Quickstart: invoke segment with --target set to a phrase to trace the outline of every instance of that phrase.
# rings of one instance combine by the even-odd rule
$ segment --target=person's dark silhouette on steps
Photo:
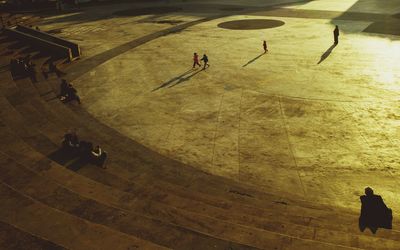
[[[338,25],[336,25],[333,33],[334,35],[334,44],[337,45],[339,41],[339,30]]]
[[[392,210],[386,206],[381,196],[377,195],[374,195],[373,191],[369,186],[365,190],[365,195],[360,196],[361,204],[361,211],[359,219],[359,227],[362,232],[368,227],[371,231],[371,232],[375,234],[378,228],[382,228],[391,229],[392,227]]]
[[[68,83],[65,79],[62,79],[61,81],[60,88],[60,92],[59,96],[61,100],[64,100],[66,97],[68,93],[69,84]]]

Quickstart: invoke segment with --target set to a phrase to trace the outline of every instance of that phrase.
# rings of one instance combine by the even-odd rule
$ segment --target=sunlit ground
[[[358,198],[366,186],[371,186],[392,208],[400,208],[398,190],[400,177],[399,164],[399,128],[400,42],[397,36],[369,34],[362,32],[372,21],[361,21],[258,16],[246,15],[234,15],[198,24],[182,32],[161,37],[113,58],[74,81],[83,101],[83,107],[107,124],[156,151],[187,163],[208,172],[256,185],[260,188],[343,206],[358,208]],[[112,18],[105,20],[91,21],[90,26],[100,22],[109,34],[115,34],[116,39],[106,41],[100,32],[85,33],[71,32],[64,36],[81,36],[83,48],[87,47],[92,55],[127,41],[169,26],[164,24],[134,23],[141,18],[136,17],[127,22],[130,18]],[[388,14],[399,9],[400,3],[380,4],[375,1],[362,1],[358,7],[355,0],[343,1],[326,0],[293,6],[288,8],[337,11],[345,11],[350,8],[355,11]],[[286,22],[284,26],[272,29],[238,31],[218,28],[218,24],[225,21],[253,18],[274,19]],[[193,52],[209,55],[211,67],[204,71],[190,71]],[[175,13],[157,17],[156,20],[195,20],[201,17],[197,14]],[[339,44],[330,53],[326,53],[333,41],[332,33],[335,23],[343,30]],[[263,39],[268,41],[270,52],[261,56]]]

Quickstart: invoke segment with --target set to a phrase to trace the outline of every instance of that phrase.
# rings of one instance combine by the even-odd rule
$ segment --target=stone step
[[[0,221],[0,249],[17,250],[25,249],[36,250],[41,250],[45,249],[52,250],[60,250],[67,249],[63,247],[47,240],[31,234],[23,231],[9,224]]]
[[[312,212],[313,216],[315,213],[313,210]],[[270,203],[269,206],[271,205]],[[278,202],[278,204],[279,204],[279,203]],[[324,212],[325,212],[325,211],[324,210]],[[343,216],[343,215],[342,214],[342,216]],[[354,220],[354,222],[355,222],[355,221]]]
[[[43,238],[68,249],[86,250],[91,249],[102,249],[106,250],[111,249],[133,249],[139,247],[146,249],[163,249],[163,247],[113,230],[103,226],[95,224],[47,206],[24,195],[9,186],[2,183],[0,185],[0,221],[4,222],[38,237]]]
[[[77,124],[81,124],[76,127],[87,127],[95,131],[99,132],[104,139],[103,142],[107,142],[115,147],[107,149],[111,152],[115,148],[119,158],[122,158],[122,153],[127,156],[119,161],[122,165],[127,166],[131,169],[133,165],[135,170],[145,173],[151,171],[151,174],[159,175],[156,177],[164,178],[170,181],[178,182],[185,185],[186,188],[192,188],[195,190],[203,190],[208,194],[212,190],[204,190],[206,188],[222,187],[219,190],[223,196],[227,196],[239,201],[244,200],[245,204],[249,202],[250,198],[257,198],[260,200],[271,198],[273,195],[258,191],[253,188],[241,183],[235,183],[231,180],[220,177],[213,176],[198,170],[194,170],[188,166],[184,166],[180,163],[154,153],[133,141],[121,135],[113,129],[109,128],[78,107],[70,105],[68,107],[78,114],[78,117],[85,117],[85,119],[80,119]],[[320,207],[325,210],[328,209],[333,210],[333,208],[325,205],[317,204],[313,204],[308,201],[304,201],[303,204],[314,208]],[[276,200],[282,198],[279,196],[273,196]],[[129,150],[138,148],[143,151]],[[155,163],[151,161],[160,157]],[[145,158],[141,157],[144,155],[150,155]],[[69,115],[72,121],[74,116]],[[290,201],[291,199],[285,198],[286,201]],[[53,89],[58,88],[55,85]],[[292,199],[298,202],[298,199]],[[168,172],[172,173],[169,176]],[[211,179],[214,182],[210,183]]]
[[[85,180],[81,180],[75,176],[61,172],[61,173],[68,176],[63,176],[66,180],[60,182],[68,182],[68,187],[76,192],[83,190],[86,190],[86,196],[90,196],[97,193],[100,194],[100,200],[106,197],[110,197],[108,199],[116,198],[116,200],[109,205],[115,205],[119,207],[123,207],[128,210],[134,210],[144,214],[153,211],[148,216],[154,216],[153,213],[160,214],[177,214],[176,210],[174,208],[170,208],[156,201],[151,203],[153,206],[157,205],[156,209],[149,209],[150,206],[147,200],[142,200],[149,198],[145,190],[140,191],[133,196],[130,194],[119,194],[115,191],[108,195],[109,191],[108,189],[99,185],[96,186],[102,190],[92,190],[91,188],[97,184],[93,183],[88,186],[89,181]],[[249,226],[270,231],[282,233],[287,235],[309,239],[313,239],[313,237],[317,236],[324,242],[326,238],[318,236],[325,234],[328,230],[322,230],[309,227],[295,225],[284,223],[286,220],[282,217],[280,222],[260,219],[250,216],[236,214],[226,211],[222,211],[217,209],[202,211],[205,208],[203,204],[181,204],[185,207],[191,207],[195,206],[199,208],[196,213],[208,214],[213,217],[219,220],[224,220],[235,223]],[[355,246],[353,242],[360,242],[358,247],[372,245],[377,240],[363,236],[359,236],[360,239],[356,239],[358,236],[347,237],[347,233],[339,237],[337,232],[336,235],[338,236],[334,239],[338,241],[333,243],[347,245]],[[129,206],[126,204],[118,204],[120,200],[135,200],[135,202],[139,202],[142,206]],[[42,173],[44,168],[46,172],[52,170],[58,172],[56,175],[60,179],[60,172],[61,168],[47,167],[40,166],[39,169]],[[175,218],[183,218],[188,215],[178,213],[173,219],[173,221],[178,220]],[[207,219],[197,216],[197,221],[204,221]],[[196,218],[196,214],[192,213],[191,218]],[[176,202],[175,200],[170,206],[172,207]],[[73,182],[73,177],[78,180]],[[93,199],[99,199],[97,195]],[[102,202],[104,203],[109,202],[104,200]],[[74,182],[76,186],[71,186]],[[158,195],[157,198],[164,195]],[[378,245],[386,245],[381,243]],[[386,248],[390,248],[390,246],[386,246]]]
[[[289,247],[293,239],[297,241],[304,241],[304,244],[311,244],[318,249],[323,247],[328,248],[332,245],[312,240],[305,240],[286,236],[269,232],[255,228],[251,228],[230,223],[224,223],[206,216],[202,216],[192,213],[187,213],[151,202],[150,203],[143,199],[130,195],[124,194],[115,190],[111,191],[108,189],[97,185],[98,190],[88,189],[78,181],[75,186],[75,191],[84,190],[85,194],[89,196],[94,192],[97,199],[101,200],[102,204],[112,202],[107,206],[116,208],[121,207],[123,208],[119,211],[129,217],[132,211],[138,212],[149,216],[156,217],[174,224],[210,235],[233,240],[243,244],[250,245],[260,248],[273,247],[280,250],[283,245]],[[19,190],[30,190],[28,191],[22,191],[41,201],[45,198],[45,202],[56,193],[70,199],[73,197],[73,193],[68,193],[74,190],[65,189],[51,181],[43,178],[19,164],[6,157],[0,163],[5,163],[1,168],[4,174],[3,181]],[[379,244],[375,244],[377,240],[373,238],[363,237],[355,237],[351,243],[354,247],[377,246],[384,246],[385,249],[395,249],[392,245],[397,244],[390,241],[380,239]],[[100,213],[101,207],[92,200],[84,202],[84,196],[80,196],[79,199],[84,205],[90,203],[91,209]],[[45,195],[43,190],[34,192],[35,187],[39,188],[47,186],[46,190],[56,190]],[[346,238],[344,234],[335,238],[344,242]],[[74,205],[67,211],[75,210],[75,206],[81,208],[83,205]],[[69,204],[77,203],[77,199],[72,199]],[[12,181],[11,180],[18,178],[18,182]],[[357,242],[358,246],[354,246],[354,242]],[[2,167],[7,164],[9,167]],[[23,186],[19,183],[23,181]],[[336,248],[339,248],[335,242]],[[38,196],[34,196],[36,192]]]
[[[313,221],[314,224],[318,224],[319,223],[318,219],[319,219],[317,216],[321,217],[321,215],[316,214],[314,210],[311,210],[310,218],[314,218]],[[349,226],[355,227],[354,226],[356,223],[356,219],[355,221],[353,216],[352,221],[353,225],[346,225]],[[155,176],[150,176],[151,179],[149,180],[150,181],[152,181],[151,178],[152,180],[154,177]],[[277,202],[278,205],[281,204],[279,200]],[[269,202],[268,206],[270,207],[271,205],[271,202]],[[328,216],[332,216],[332,214],[328,214]],[[341,217],[343,217],[343,214],[341,214]],[[274,204],[272,204],[272,205],[276,205]],[[325,211],[322,212],[325,213]],[[122,165],[121,163],[120,165]],[[322,218],[324,218],[323,216]],[[265,207],[265,204],[264,205]]]
[[[234,249],[253,249],[245,245],[234,243],[221,238],[217,238],[175,225],[165,223],[159,220],[143,216],[137,213],[119,209],[115,207],[105,205],[94,200],[83,197],[57,184],[38,175],[17,163],[3,154],[0,154],[0,168],[4,171],[0,178],[2,182],[21,193],[45,204],[46,205],[97,224],[101,224],[114,230],[138,237],[157,244],[173,248],[188,249],[210,249],[214,248],[219,249],[224,249],[231,247]],[[273,238],[268,244],[274,244]],[[103,194],[97,193],[98,198]]]
[[[96,177],[91,176],[87,176],[93,178],[99,178],[96,180],[107,183],[107,184],[115,187],[129,189],[129,182],[125,187],[121,184],[127,183],[127,180],[121,179],[122,178],[117,178],[113,175],[110,176],[110,178],[107,178],[107,175],[101,175],[99,174],[103,171],[97,171],[97,175],[95,175]],[[126,175],[127,179],[134,180],[138,176],[132,176],[131,172],[127,172],[122,169],[118,166],[114,164],[108,171],[112,172],[114,174],[118,174],[122,177]],[[186,195],[189,199],[189,197],[193,199],[195,197],[193,192],[190,192],[192,193]],[[175,187],[175,189],[170,193],[173,193],[182,188],[178,187]],[[255,214],[260,214],[260,210],[258,209],[252,212]],[[282,204],[278,203],[279,205],[275,207],[278,209],[282,209]],[[143,186],[148,185],[151,181],[150,179],[148,183],[142,183]],[[275,208],[273,202],[271,205],[270,203],[270,208]],[[159,186],[158,190],[162,190],[164,188]],[[137,184],[133,181],[130,182],[134,185],[136,185]],[[243,210],[248,213],[249,212],[248,208],[247,210]],[[220,203],[216,206],[221,206]],[[40,105],[34,105],[37,107]],[[226,204],[225,200],[223,203]],[[226,206],[227,205],[222,205],[222,206]],[[83,171],[85,170],[84,168]]]
[[[152,178],[154,178],[154,175],[151,175]],[[225,193],[222,193],[222,195],[225,195]],[[23,87],[22,89],[27,89]],[[123,165],[125,164],[121,164],[119,165]],[[61,106],[63,106],[62,103]],[[60,104],[59,102],[58,104]],[[65,107],[64,106],[64,108],[65,108]]]

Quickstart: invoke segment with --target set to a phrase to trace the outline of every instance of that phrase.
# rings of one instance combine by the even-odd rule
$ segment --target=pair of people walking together
[[[197,53],[194,53],[193,60],[193,68],[197,67],[196,66],[196,65],[200,67],[201,67],[201,64],[199,62],[199,57]],[[200,60],[204,62],[203,69],[206,69],[206,67],[209,67],[208,60],[208,58],[206,54],[204,54],[202,58]]]

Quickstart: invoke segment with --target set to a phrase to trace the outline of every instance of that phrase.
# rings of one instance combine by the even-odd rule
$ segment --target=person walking
[[[194,53],[193,60],[193,67],[194,69],[197,64],[199,67],[201,67],[200,63],[199,62],[198,54],[196,53]]]
[[[202,61],[204,61],[203,71],[204,69],[205,71],[206,67],[209,67],[208,60],[208,58],[206,54],[204,54],[201,60]]]
[[[334,44],[337,45],[339,41],[339,30],[338,25],[336,25],[333,33],[334,35]]]
[[[267,44],[265,40],[264,39],[263,44],[264,53],[268,52]]]

